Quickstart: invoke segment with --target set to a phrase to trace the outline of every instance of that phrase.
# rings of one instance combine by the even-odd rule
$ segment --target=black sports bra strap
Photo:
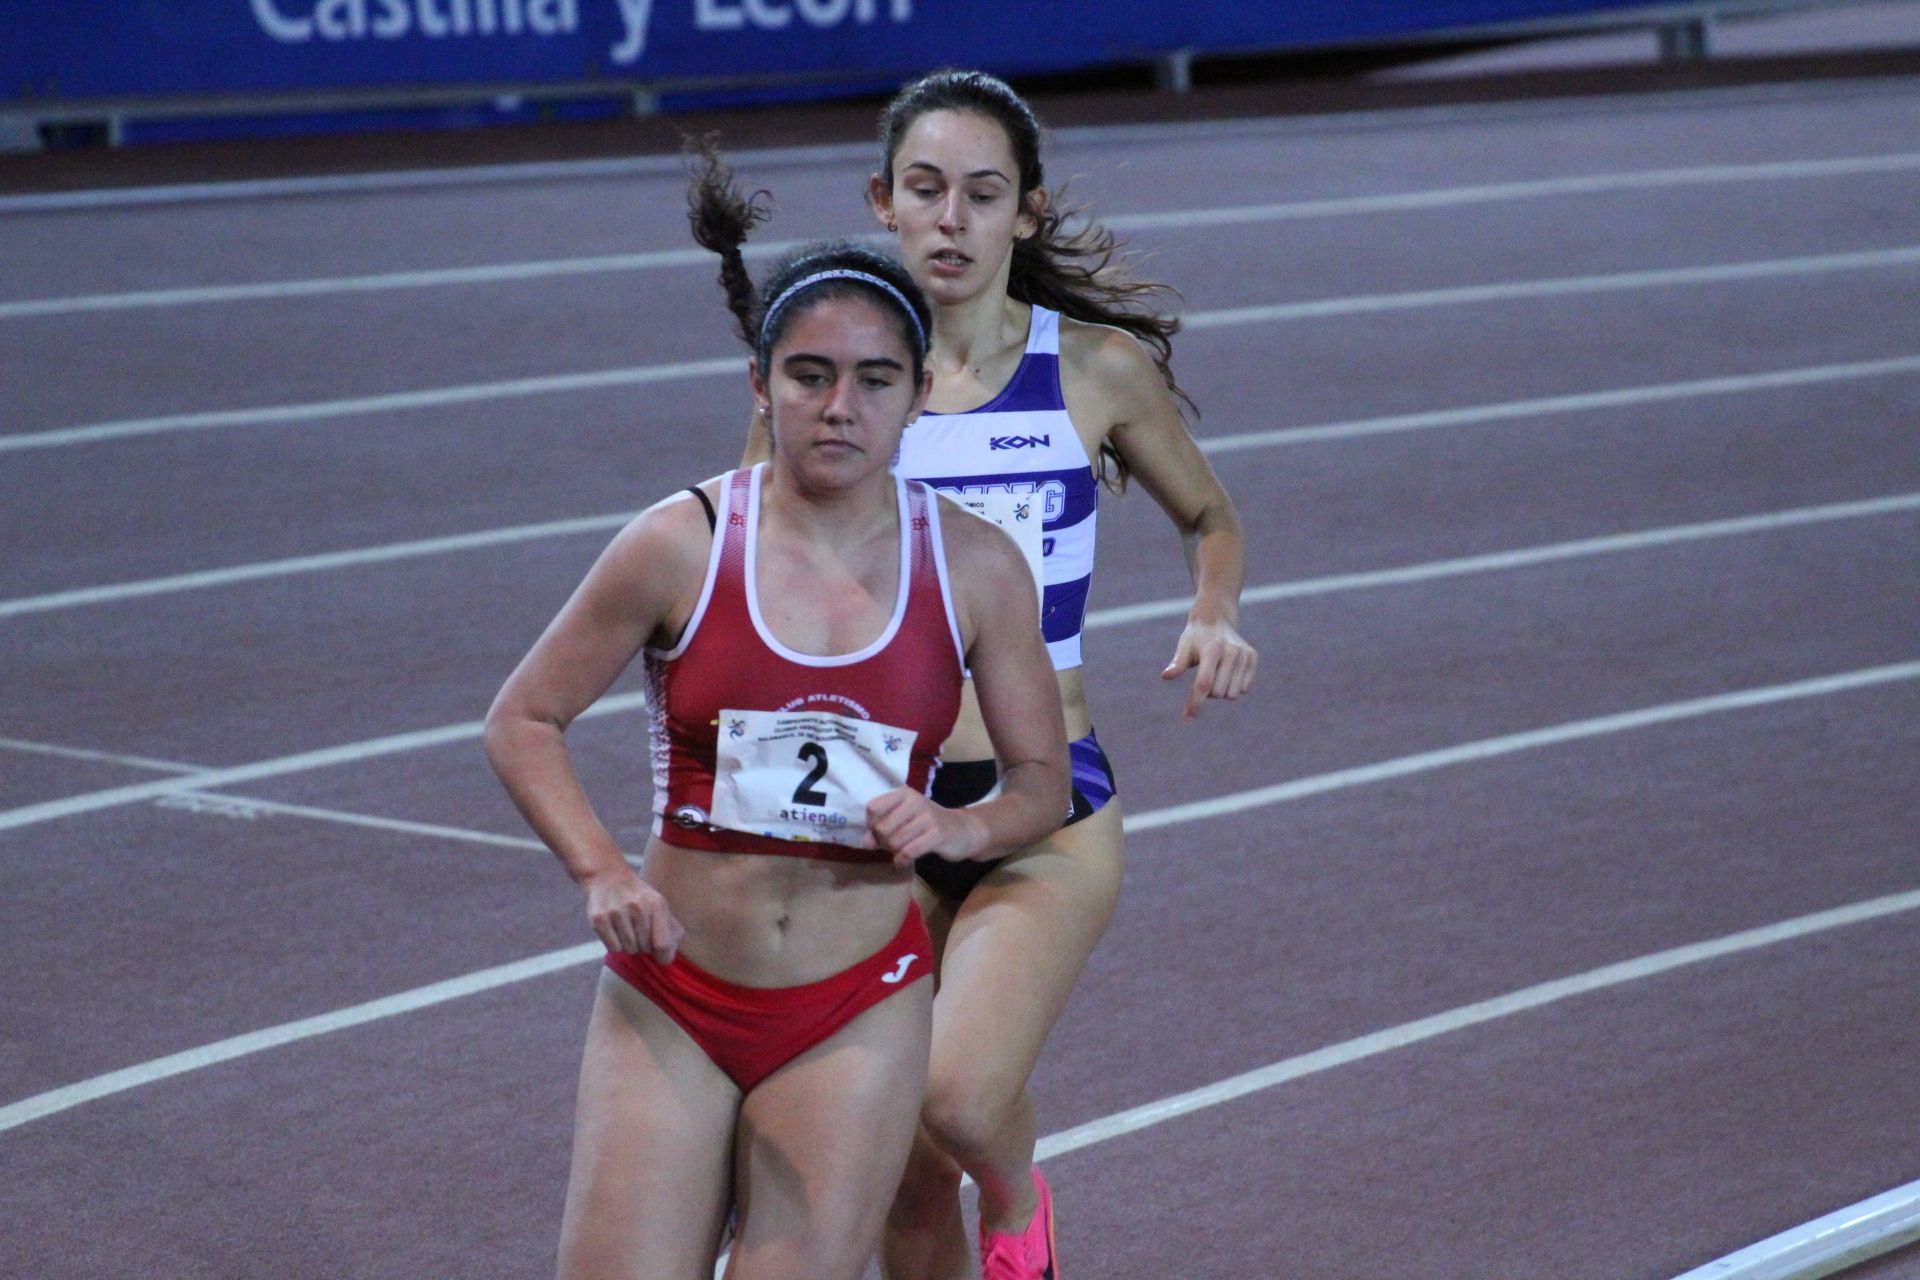
[[[699,501],[705,512],[710,531],[717,531],[717,517],[715,509],[711,501],[699,486],[688,486],[687,491],[693,494]]]

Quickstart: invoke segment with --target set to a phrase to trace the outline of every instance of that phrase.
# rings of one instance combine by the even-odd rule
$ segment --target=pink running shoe
[[[1061,1280],[1055,1262],[1054,1216],[1050,1187],[1036,1167],[1031,1173],[1038,1198],[1038,1206],[1028,1227],[1020,1234],[981,1232],[980,1241],[983,1280]]]

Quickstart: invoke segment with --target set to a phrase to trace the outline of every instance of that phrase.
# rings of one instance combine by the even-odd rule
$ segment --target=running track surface
[[[1257,695],[1180,724],[1180,690],[1159,681],[1178,623],[1185,580],[1174,536],[1142,495],[1108,504],[1088,654],[1098,722],[1133,822],[1127,895],[1033,1082],[1072,1277],[1537,1277],[1656,1280],[1916,1178],[1920,835],[1920,80],[1884,77],[1391,113],[1065,131],[1050,161],[1186,295],[1178,366],[1250,530],[1246,633],[1264,653]],[[733,462],[741,440],[741,363],[707,265],[666,265],[232,300],[127,299],[143,291],[566,260],[685,247],[677,171],[644,164],[619,172],[5,214],[0,301],[69,300],[0,317],[0,634],[0,1009],[0,1274],[22,1277],[530,1277],[549,1269],[564,1185],[573,1079],[594,977],[576,893],[527,835],[482,762],[473,728],[495,689],[625,513]],[[855,200],[870,158],[851,150],[753,156],[744,176],[778,193],[774,238],[867,230]],[[572,742],[605,819],[637,849],[649,801],[633,679],[619,711],[580,722]],[[1277,1064],[1292,1065],[1180,1114],[1101,1122]],[[185,1065],[170,1056],[294,1024],[314,1034]],[[587,516],[591,527],[390,549]],[[527,380],[640,369],[602,386]],[[438,1002],[361,1007],[422,988]],[[455,387],[406,405],[365,398]],[[1869,1274],[1920,1275],[1897,1255]]]

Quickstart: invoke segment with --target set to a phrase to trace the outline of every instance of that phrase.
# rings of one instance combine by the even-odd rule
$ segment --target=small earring
[[[886,223],[886,228],[889,233],[897,233],[897,224],[894,220],[890,219]]]

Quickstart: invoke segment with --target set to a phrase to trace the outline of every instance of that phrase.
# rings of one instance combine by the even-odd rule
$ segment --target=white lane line
[[[286,424],[532,396],[635,386],[667,381],[732,374],[744,380],[748,357],[744,352],[737,357],[647,365],[584,373],[542,376],[296,404],[168,415],[0,437],[0,453],[223,427]]]
[[[1479,285],[1214,310],[1183,317],[1183,329],[1200,330],[1233,325],[1273,323],[1296,320],[1591,294],[1774,279],[1824,273],[1907,266],[1920,263],[1920,245],[1899,248],[1698,266]]]
[[[1807,367],[1551,397],[1203,438],[1199,443],[1203,452],[1215,454],[1610,409],[1703,397],[1819,385],[1833,382],[1920,373],[1920,355],[1879,360]],[[618,528],[631,513],[615,513],[376,546],[0,600],[0,618],[274,577]],[[1140,616],[1163,616],[1160,603],[1126,607],[1154,611]]]
[[[103,762],[150,770],[172,773],[195,773],[203,771],[205,766],[191,765],[145,757],[10,738],[0,737],[0,749],[74,759]]]
[[[193,809],[196,801],[207,801],[215,812],[250,817],[265,812],[321,821],[508,848],[545,851],[546,846],[538,840],[462,828],[203,791],[191,790],[159,798],[157,804]],[[203,775],[209,770],[204,766],[0,737],[0,749],[16,750],[65,758],[107,762],[175,774]]]
[[[496,284],[673,267],[717,266],[717,256],[703,248],[680,249],[463,267],[237,284],[212,285],[0,302],[0,320],[182,306],[330,296],[424,288]],[[751,260],[776,256],[800,245],[802,241],[788,240],[746,245],[742,255]]]
[[[211,769],[170,779],[101,790],[0,812],[0,832],[48,821],[196,791],[222,790],[266,778],[286,776],[385,756],[475,740],[483,734],[484,722],[474,721],[339,745],[234,767]],[[636,692],[605,697],[581,714],[584,719],[642,709],[645,705],[644,694]]]
[[[1784,278],[1920,264],[1920,245],[1897,248],[1681,268],[1500,283],[1411,292],[1363,295],[1190,313],[1181,319],[1188,330],[1509,301]],[[174,432],[311,421],[507,398],[635,385],[688,378],[741,373],[745,355],[734,358],[659,364],[587,373],[546,376],[296,404],[167,415],[0,436],[0,452],[71,445]]]
[[[1316,794],[1367,785],[1424,771],[1582,738],[1804,698],[1822,696],[1920,676],[1920,661],[1841,674],[1668,705],[1478,742],[1297,780],[1291,783],[1133,815],[1123,823],[1129,833],[1198,820],[1259,805],[1273,805]],[[311,1018],[225,1040],[59,1088],[0,1107],[0,1132],[83,1103],[247,1054],[407,1012],[599,958],[604,953],[598,942],[558,951]],[[1920,906],[1920,892],[1900,899]],[[1837,914],[1830,912],[1806,920],[1825,920]],[[1773,929],[1792,929],[1793,921]]]
[[[1549,544],[1386,569],[1317,577],[1251,587],[1242,592],[1242,606],[1518,568],[1579,558],[1627,552],[1710,539],[1739,536],[1834,521],[1857,519],[1920,510],[1920,492],[1810,507]],[[1191,606],[1191,598],[1174,598],[1090,611],[1085,620],[1085,628],[1126,625],[1153,619],[1184,616]]]
[[[1570,742],[1801,699],[1920,679],[1920,661],[1910,661],[1785,684],[1748,689],[1514,733],[1195,802],[1171,806],[1124,819],[1124,829],[1131,833],[1248,811],[1358,785],[1364,785]]]
[[[1208,455],[1504,421],[1647,405],[1698,398],[1795,388],[1844,381],[1920,373],[1920,355],[1821,365],[1504,402],[1199,438],[1199,448]]]
[[[1804,161],[1767,162],[1620,172],[1393,193],[1211,209],[1114,215],[1100,220],[1115,230],[1169,229],[1391,213],[1545,198],[1680,187],[1911,172],[1920,169],[1920,153],[1906,152]]]
[[[1874,175],[1920,170],[1920,153],[1903,153],[1622,172],[1314,200],[1110,215],[1100,220],[1111,229],[1124,232],[1234,225],[1406,212],[1545,198],[1682,187]],[[713,264],[709,250],[679,249],[293,280],[205,285],[0,302],[0,320],[56,315],[497,283]],[[802,242],[793,240],[748,245],[749,257],[778,256]]]
[[[0,618],[303,574],[459,552],[523,542],[614,530],[633,520],[633,511],[500,528],[491,530],[224,567],[217,569],[0,600]]]
[[[1915,494],[1891,497],[1614,536],[1356,574],[1340,575],[1253,587],[1242,594],[1244,604],[1500,570],[1554,560],[1840,519],[1868,517],[1913,509]],[[361,761],[385,755],[442,746],[479,737],[484,724],[475,721],[341,745],[241,766],[203,771],[164,781],[123,786],[0,811],[0,832],[194,790],[222,789],[260,779]],[[1169,599],[1089,613],[1086,625],[1095,629],[1183,613],[1191,602]],[[603,698],[583,714],[587,718],[645,708],[644,694],[632,693]]]
[[[1035,1159],[1046,1160],[1213,1107],[1297,1079],[1564,1000],[1768,946],[1920,909],[1920,890],[1881,897],[1606,966],[1520,990],[1349,1040],[1042,1138]]]
[[[1660,545],[1763,532],[1794,526],[1898,513],[1920,507],[1920,494],[1903,494],[1698,523],[1672,526],[1378,570],[1273,583],[1245,589],[1242,605],[1507,569],[1564,559],[1636,550]],[[267,562],[0,601],[0,618],[234,584],[282,576],[469,550],[488,546],[619,528],[632,518],[629,512]],[[1084,624],[1089,628],[1107,627],[1184,614],[1192,601],[1178,597],[1090,611]]]
[[[597,941],[473,973],[332,1012],[208,1044],[43,1093],[0,1108],[0,1132],[73,1107],[161,1080],[313,1037],[404,1014],[502,986],[521,982],[605,956],[605,948]]]
[[[395,169],[374,173],[341,173],[292,178],[259,178],[222,182],[187,182],[145,187],[109,187],[93,191],[52,191],[0,197],[0,213],[50,213],[74,209],[110,209],[141,205],[200,203],[227,200],[254,200],[292,196],[358,195],[525,182],[576,182],[584,178],[620,178],[686,174],[688,162],[679,155],[615,156],[589,160],[537,160],[446,169]],[[873,142],[842,142],[811,146],[771,147],[727,152],[728,162],[743,169],[776,164],[807,165],[874,158]]]
[[[493,846],[544,851],[547,847],[538,840],[475,830],[246,797],[225,795],[207,791],[189,790],[160,798],[156,803],[191,809],[198,800],[208,801],[218,812],[251,817],[259,813],[275,813],[332,823],[357,826]],[[106,762],[175,774],[205,775],[209,771],[206,766],[0,737],[0,748],[64,758]]]
[[[325,822],[498,847],[545,852],[547,847],[539,840],[451,826],[398,819],[199,790],[191,790],[160,798],[156,803],[163,806],[193,809],[197,800],[212,801],[214,811],[249,817],[262,813],[277,814]]]
[[[1813,1280],[1857,1265],[1920,1240],[1920,1182],[1914,1182],[1829,1214],[1684,1273],[1675,1280]]]

